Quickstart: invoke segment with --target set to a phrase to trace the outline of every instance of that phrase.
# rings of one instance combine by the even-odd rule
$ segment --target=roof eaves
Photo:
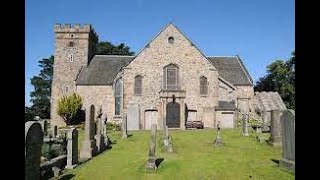
[[[239,55],[236,55],[237,59],[239,62],[241,66],[241,68],[242,68],[246,75],[246,76],[251,84],[252,85],[253,84],[253,80],[247,70],[243,64],[242,60],[240,59]]]

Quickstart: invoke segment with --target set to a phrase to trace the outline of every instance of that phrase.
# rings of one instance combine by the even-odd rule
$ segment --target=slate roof
[[[112,85],[113,81],[117,74],[121,69],[121,68],[126,66],[136,57],[134,56],[107,55],[95,55],[87,67],[83,67],[80,72],[76,81],[76,85]],[[234,85],[253,85],[252,80],[249,74],[239,58],[236,56],[232,57],[206,57],[218,70],[219,75],[224,79]]]
[[[106,55],[95,55],[87,67],[83,67],[80,72],[76,82],[77,85],[112,85],[113,81],[117,74],[121,69],[123,67],[127,65],[134,57],[135,56],[128,56]]]
[[[256,110],[261,111],[281,110],[285,110],[287,109],[280,96],[278,92],[256,92],[254,97],[253,100],[253,106],[254,106]]]
[[[212,56],[214,57],[207,57],[207,58],[213,65],[215,67],[218,69],[219,76],[236,86],[239,85],[253,85],[253,81],[247,70],[238,56],[222,57],[216,57]]]

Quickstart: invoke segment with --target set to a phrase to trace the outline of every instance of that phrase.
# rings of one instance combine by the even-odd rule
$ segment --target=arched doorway
[[[180,104],[176,102],[169,102],[166,107],[166,124],[168,127],[169,128],[180,128]]]

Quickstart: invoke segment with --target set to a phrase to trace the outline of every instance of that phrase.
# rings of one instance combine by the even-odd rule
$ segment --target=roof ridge
[[[211,57],[235,57],[236,58],[238,56],[234,55],[235,56],[229,55],[231,56],[205,56],[210,58]]]
[[[113,57],[136,57],[134,55],[130,56],[131,55],[93,55],[96,56],[100,56],[104,57],[102,56],[106,57],[104,56]]]

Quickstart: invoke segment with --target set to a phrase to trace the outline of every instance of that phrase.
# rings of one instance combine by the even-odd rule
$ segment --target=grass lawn
[[[263,143],[257,142],[253,133],[248,137],[242,137],[240,129],[222,129],[221,137],[225,144],[223,147],[214,147],[213,142],[216,135],[216,130],[212,129],[206,129],[204,130],[170,130],[169,133],[172,137],[173,145],[175,152],[171,153],[166,152],[161,145],[162,131],[158,131],[156,153],[157,158],[164,158],[157,171],[151,172],[146,172],[145,167],[148,156],[148,146],[150,138],[150,131],[144,131],[128,132],[133,135],[126,139],[121,138],[122,132],[110,132],[109,136],[116,142],[111,149],[107,150],[85,163],[80,165],[75,170],[68,170],[62,175],[61,179],[93,179],[97,180],[110,179],[126,179],[135,180],[148,179],[152,180],[157,179],[163,179],[167,180],[172,179],[197,179],[239,180],[246,179],[264,179],[268,180],[295,179],[294,175],[278,167],[277,161],[281,158],[281,148],[275,148]],[[81,148],[83,137],[83,131],[80,131],[79,142],[79,152]]]

